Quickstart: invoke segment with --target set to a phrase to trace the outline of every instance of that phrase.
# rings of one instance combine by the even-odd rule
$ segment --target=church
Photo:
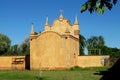
[[[44,29],[44,31],[40,33],[36,34],[35,34],[34,30],[34,26],[32,23],[32,29],[30,35],[30,65],[30,69],[61,69],[65,69],[70,67],[77,66],[77,57],[79,54],[79,26],[77,17],[76,16],[75,21],[73,25],[70,24],[69,20],[63,17],[62,13],[61,13],[58,19],[54,20],[54,21],[51,27],[51,25],[49,25],[48,17],[46,17],[46,21]]]
[[[45,21],[44,31],[40,33],[36,34],[34,30],[34,26],[32,23],[32,27],[30,35],[30,69],[33,70],[40,70],[38,69],[47,70],[56,70],[66,69],[77,66],[82,67],[104,66],[104,62],[105,56],[79,56],[80,52],[79,54],[79,30],[80,32],[79,27],[80,27],[79,25],[77,16],[75,17],[74,24],[71,24],[68,19],[64,18],[63,14],[61,12],[60,15],[57,19],[54,20],[52,25],[49,24],[48,17],[46,17],[46,23]]]

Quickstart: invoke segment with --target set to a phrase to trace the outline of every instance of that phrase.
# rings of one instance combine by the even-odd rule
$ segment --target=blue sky
[[[64,17],[70,20],[71,24],[75,23],[74,22],[74,19],[77,14],[78,18],[80,26],[80,33],[86,37],[86,38],[90,38],[92,36],[97,36],[101,35],[104,37],[106,45],[110,47],[115,47],[120,48],[120,9],[120,5],[119,0],[118,1],[117,5],[113,7],[112,11],[108,11],[108,9],[103,15],[94,13],[92,14],[91,15],[88,11],[83,13],[80,13],[80,6],[87,0],[0,0],[0,33],[2,33],[8,36],[11,40],[12,41],[12,45],[22,43],[27,36],[28,38],[31,30],[31,24],[34,23],[36,32],[43,31],[46,18],[47,15],[49,18],[49,22],[52,26],[53,21],[57,18],[59,17],[60,11],[62,8]]]

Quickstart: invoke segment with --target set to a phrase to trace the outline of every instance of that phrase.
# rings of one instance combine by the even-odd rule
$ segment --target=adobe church
[[[76,66],[83,67],[89,67],[100,66],[104,66],[104,60],[106,57],[104,56],[79,56],[79,25],[78,20],[76,15],[75,19],[74,24],[70,24],[69,20],[65,18],[64,17],[61,12],[60,15],[58,19],[55,19],[52,25],[49,24],[48,17],[46,17],[46,22],[44,27],[44,31],[40,33],[36,34],[35,34],[34,30],[34,26],[32,23],[32,27],[30,35],[30,69],[33,70],[37,70],[42,69],[42,70],[65,69]],[[110,57],[108,56],[107,56],[108,59]]]
[[[70,24],[69,20],[63,17],[62,13],[61,13],[58,19],[54,20],[53,25],[49,25],[48,16],[46,19],[45,28],[44,26],[44,31],[36,35],[34,31],[34,25],[32,25],[32,29],[30,35],[30,65],[30,69],[59,69],[63,69],[75,66],[77,66],[77,59],[79,52],[79,26],[78,21],[76,16],[75,21],[73,25]]]

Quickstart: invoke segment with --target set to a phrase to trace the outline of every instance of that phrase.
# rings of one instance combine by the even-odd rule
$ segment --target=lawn
[[[93,74],[97,72],[95,71],[104,71],[108,69],[108,67],[96,67],[94,68],[79,68],[68,70],[64,70],[60,71],[60,70],[55,71],[55,70],[48,71],[44,71],[36,70],[37,71],[31,70],[32,71],[26,70],[21,70],[23,71],[17,70],[1,70],[0,73],[0,80],[98,80],[102,77],[99,75],[97,75]]]

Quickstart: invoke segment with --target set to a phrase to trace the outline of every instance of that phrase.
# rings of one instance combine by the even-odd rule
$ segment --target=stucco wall
[[[5,70],[18,69],[25,69],[25,56],[0,56],[0,70]]]
[[[32,39],[30,42],[30,68],[35,70],[35,69],[39,70],[37,69],[59,69],[57,68],[61,69],[76,65],[75,60],[76,62],[76,57],[79,52],[78,53],[79,43],[77,38],[76,40],[69,36],[67,39],[66,36],[63,36],[55,32],[51,31],[46,31],[48,32],[44,32],[39,35],[36,39]]]
[[[63,50],[62,50],[64,46],[61,46],[61,38],[59,37],[62,37],[58,34],[53,32],[43,32],[45,33],[41,33],[37,38],[32,40],[30,43],[31,47],[30,45],[30,68],[33,69],[42,69],[40,68],[45,69],[49,68],[48,69],[59,67],[65,67],[64,65],[66,61],[65,58],[64,53],[63,55]],[[61,58],[62,56],[62,60]]]
[[[109,59],[109,56],[79,56],[78,59],[78,66],[83,67],[98,67],[96,66],[100,67],[98,66],[104,66],[104,61],[105,59]]]

